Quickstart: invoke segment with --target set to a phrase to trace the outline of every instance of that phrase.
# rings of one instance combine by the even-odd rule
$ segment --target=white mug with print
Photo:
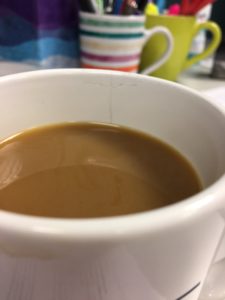
[[[163,65],[169,58],[173,50],[173,37],[170,31],[165,26],[156,26],[151,29],[145,29],[145,16],[141,15],[124,16],[106,15],[93,14],[84,12],[80,12],[79,16],[80,18],[79,24],[80,32],[80,45],[81,67],[92,69],[100,69],[129,72],[138,72],[140,59],[142,53],[142,49],[149,40],[158,35],[163,35],[166,41],[166,48],[163,50],[159,48],[159,58],[140,72],[147,75],[155,71]]]

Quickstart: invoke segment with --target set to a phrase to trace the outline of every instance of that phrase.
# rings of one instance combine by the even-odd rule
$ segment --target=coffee
[[[65,123],[31,129],[18,134],[0,143],[0,209],[23,214],[48,217],[71,218],[89,218],[122,215],[146,211],[174,203],[201,191],[201,183],[196,173],[188,161],[174,149],[159,140],[144,133],[116,125],[92,123]]]

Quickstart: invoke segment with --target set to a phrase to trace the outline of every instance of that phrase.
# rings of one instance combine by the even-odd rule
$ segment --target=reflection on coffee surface
[[[22,132],[5,140],[0,143],[0,209],[23,214],[48,217],[73,218],[87,218],[113,216],[128,214],[146,211],[174,203],[192,195],[200,191],[202,187],[198,176],[188,161],[174,149],[160,140],[138,131],[124,127],[115,125],[95,123],[64,123],[41,127]]]

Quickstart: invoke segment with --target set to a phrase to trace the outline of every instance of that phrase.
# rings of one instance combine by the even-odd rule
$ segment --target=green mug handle
[[[222,35],[220,27],[214,22],[208,21],[209,22],[196,23],[194,30],[193,29],[192,39],[192,41],[199,31],[203,30],[207,30],[211,32],[212,34],[212,40],[205,50],[203,52],[192,57],[187,59],[184,64],[182,69],[184,70],[189,68],[190,67],[194,64],[205,58],[211,54],[216,50],[220,43],[222,38]]]

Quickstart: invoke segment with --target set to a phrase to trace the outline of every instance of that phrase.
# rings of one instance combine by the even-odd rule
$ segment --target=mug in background
[[[157,26],[164,26],[170,30],[174,39],[174,46],[172,54],[165,64],[151,74],[151,75],[169,80],[176,80],[180,72],[190,67],[194,64],[212,54],[217,48],[221,40],[221,30],[217,24],[211,21],[198,23],[195,17],[183,16],[172,16],[162,15],[158,16],[152,15],[146,17],[146,28],[151,29]],[[140,66],[140,70],[143,70],[148,65],[159,58],[165,50],[165,41],[159,36],[154,36],[151,40],[147,42],[143,50]],[[212,39],[210,43],[204,51],[190,58],[187,57],[192,44],[192,42],[195,37],[201,30],[209,30],[212,34]]]
[[[199,94],[177,84],[146,76],[117,72],[89,70],[72,70],[61,69],[17,74],[0,78],[0,139],[30,127],[58,122],[83,121],[111,122],[135,128],[151,134],[174,146],[190,160],[201,177],[205,189],[200,193],[188,199],[169,206],[147,212],[124,216],[92,219],[56,219],[27,216],[0,210],[0,300],[75,300],[138,300],[197,300],[209,268],[213,261],[225,228],[225,118],[224,114],[207,101]],[[217,264],[222,265],[223,254]]]
[[[149,30],[144,29],[145,16],[122,16],[100,15],[80,12],[80,27],[81,67],[86,68],[116,70],[130,72],[138,72],[140,57],[144,44],[156,35],[162,36],[166,46],[160,57],[154,60],[143,69],[141,73],[144,74],[149,74],[156,70],[163,64],[166,62],[172,52],[173,44],[173,39],[170,31],[166,28],[159,26]]]

